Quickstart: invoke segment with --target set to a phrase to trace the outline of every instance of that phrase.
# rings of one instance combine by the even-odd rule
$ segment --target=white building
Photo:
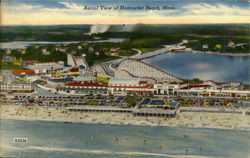
[[[14,58],[11,56],[4,56],[2,60],[4,62],[13,62]]]
[[[154,89],[151,88],[153,88],[153,84],[150,84],[145,81],[142,81],[138,78],[112,78],[109,80],[109,84],[108,89],[110,94],[117,95],[129,95],[138,94],[142,95],[149,94],[153,94]]]
[[[50,53],[47,49],[43,49],[41,50],[43,55],[50,55]]]
[[[9,55],[11,54],[11,49],[6,49],[6,54]]]
[[[61,47],[57,48],[54,50],[64,53],[66,52],[66,49],[64,48],[59,48]]]
[[[202,47],[202,49],[208,49],[208,44],[204,44]]]
[[[21,83],[0,83],[0,89],[1,93],[31,93],[35,91],[34,85],[33,84]]]
[[[45,62],[43,63],[34,63],[25,67],[29,68],[27,69],[31,69],[35,70],[36,74],[45,73],[49,72],[50,71],[61,70],[65,67],[64,66],[61,61],[60,63],[58,62]]]

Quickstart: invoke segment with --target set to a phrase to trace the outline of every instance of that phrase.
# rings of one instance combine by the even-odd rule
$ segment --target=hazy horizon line
[[[141,25],[139,24],[146,25],[211,25],[226,24],[250,24],[250,21],[249,23],[245,22],[247,23],[175,23],[177,24],[170,23],[172,24],[165,23],[167,24],[160,23],[156,24],[158,23],[154,24],[148,23],[143,23],[127,24],[116,24],[112,23],[100,24],[93,24],[95,23],[91,24],[34,24],[20,25],[16,24],[18,25],[13,24],[15,25],[7,25],[1,24],[2,28],[4,26],[53,26],[68,25]]]

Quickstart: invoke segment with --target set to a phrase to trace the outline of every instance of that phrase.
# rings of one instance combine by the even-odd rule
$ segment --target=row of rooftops
[[[140,84],[139,82],[136,84],[131,85],[127,84],[112,84],[112,82],[108,84],[104,84],[95,82],[86,82],[75,81],[65,84],[65,86],[70,86],[85,87],[96,87],[111,88],[140,88],[145,89],[150,88],[154,85],[150,84]],[[120,80],[119,78],[118,80]]]
[[[153,88],[153,84],[150,84],[144,81],[140,81],[139,78],[137,81],[133,79],[129,82],[130,79],[112,78],[109,83],[110,84],[102,84],[94,82],[85,82],[75,81],[65,84],[67,86],[81,86],[96,87],[100,87],[119,88],[145,88],[145,89],[149,88]],[[177,87],[177,89],[181,89],[185,90],[190,89],[230,89],[240,89],[242,85],[240,82],[225,82],[225,83],[213,85],[197,83],[195,84],[185,83],[187,84],[180,83],[182,84],[168,84],[171,85],[176,85]]]
[[[204,81],[201,83],[188,82],[184,81],[180,82],[173,82],[169,83],[159,82],[155,84],[158,85],[174,85],[178,86],[179,89],[184,89],[203,88],[210,88],[214,89],[225,88],[229,88],[238,89],[242,87],[244,85],[240,82],[234,81],[233,82],[229,82],[217,83],[211,80],[207,80],[209,81]],[[113,86],[122,88],[127,87],[147,88],[150,88],[150,85],[152,86],[154,84],[150,84],[149,85],[147,81],[142,80],[139,78],[111,78],[110,77],[108,86]],[[103,87],[107,87],[107,85],[99,84],[101,83],[96,83],[96,78],[93,76],[89,74],[81,74],[76,77],[75,77],[73,82],[66,83],[65,85],[68,86],[84,86]],[[35,70],[16,70],[12,71],[13,76],[14,75],[27,74],[27,75],[36,74]]]

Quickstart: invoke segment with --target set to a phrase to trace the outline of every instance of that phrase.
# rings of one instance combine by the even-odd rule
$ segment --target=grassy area
[[[136,104],[136,98],[133,96],[127,96],[124,101],[126,104],[127,102],[128,107],[134,107]]]
[[[100,59],[96,59],[94,60],[92,65],[95,64],[104,62],[112,60],[119,59],[119,57],[118,57],[112,56],[114,57],[108,57]]]
[[[244,84],[243,86],[243,90],[250,90],[250,85],[248,84]]]
[[[137,52],[132,50],[120,50],[118,52],[120,57],[121,56],[131,56],[137,54]]]
[[[158,46],[160,47],[150,48],[141,48],[139,49],[143,52],[141,53],[147,53],[158,50],[159,49],[164,47],[162,47]]]
[[[109,77],[99,75],[96,77],[97,81],[97,82],[101,82],[105,84],[108,84],[109,80]]]
[[[25,68],[17,65],[11,64],[13,63],[0,62],[0,69],[3,70],[16,70],[27,69]]]

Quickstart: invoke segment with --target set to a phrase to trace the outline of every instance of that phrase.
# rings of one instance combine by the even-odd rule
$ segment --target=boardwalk
[[[166,116],[164,117],[171,116],[171,117],[175,116],[176,112],[176,109],[169,110],[167,109],[144,109],[130,108],[126,108],[110,107],[104,106],[106,107],[96,106],[71,106],[73,107],[68,107],[67,110],[72,111],[92,112],[108,112],[125,113],[130,113],[134,115],[135,116]]]
[[[240,108],[236,109],[234,108],[218,107],[180,107],[177,111],[177,113],[186,112],[203,112],[220,113],[234,113],[246,115],[244,114],[250,114],[250,110],[249,106],[248,108]]]
[[[219,113],[232,113],[246,115],[250,115],[250,108],[243,108],[235,109],[219,107],[179,107],[175,109],[156,109],[144,108],[140,109],[136,107],[134,108],[124,108],[105,106],[71,106],[73,107],[68,107],[67,110],[72,111],[91,112],[106,112],[125,113],[130,113],[134,115],[135,116],[150,116],[169,117],[173,117],[177,114],[181,113],[182,112],[200,112]]]

